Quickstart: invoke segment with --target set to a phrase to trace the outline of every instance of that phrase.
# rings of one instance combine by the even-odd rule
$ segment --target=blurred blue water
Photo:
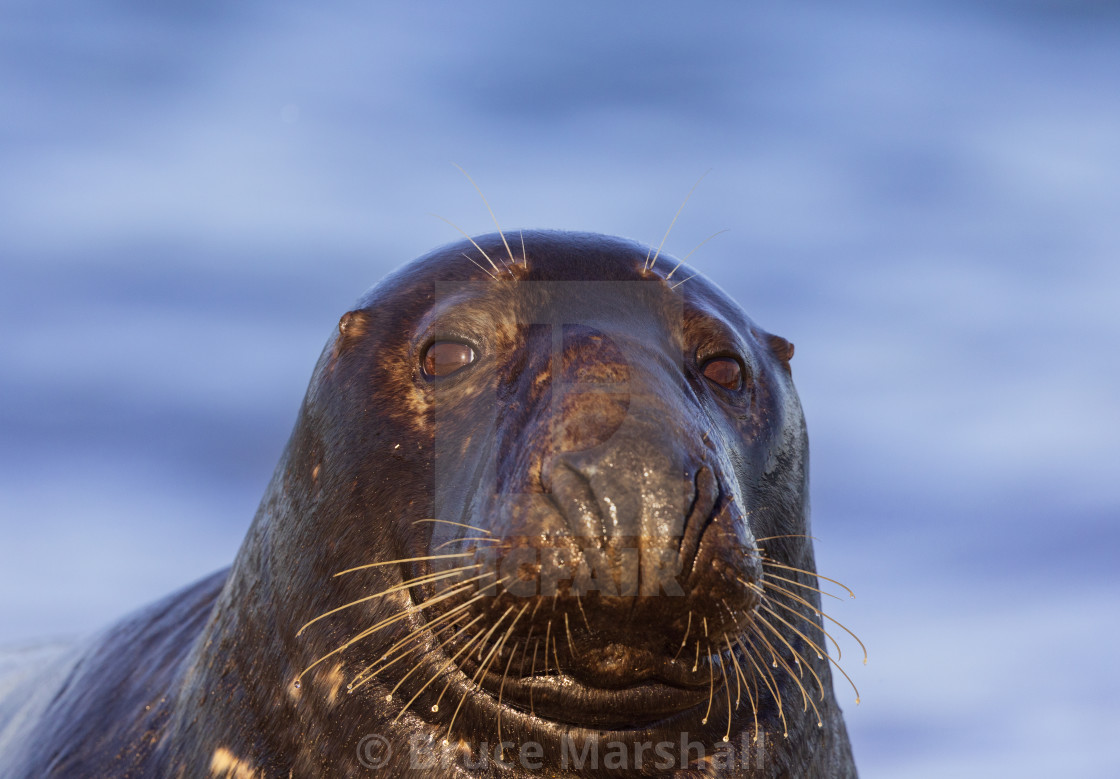
[[[688,187],[710,167],[667,243],[678,257],[719,229],[730,228],[692,258],[765,326],[798,344],[794,368],[813,439],[814,518],[821,571],[849,583],[861,596],[836,608],[872,649],[870,666],[848,665],[864,697],[858,710],[842,691],[858,762],[865,777],[1115,776],[1120,681],[1107,652],[1117,639],[1118,429],[1120,303],[1120,5],[1098,2],[704,4],[417,4],[391,10],[352,2],[311,9],[292,3],[105,3],[93,6],[9,0],[0,12],[0,644],[86,632],[231,560],[287,436],[316,356],[339,314],[389,269],[457,236],[432,211],[475,233],[492,229],[485,210],[450,162],[462,164],[482,186],[505,226],[593,229],[657,244]]]

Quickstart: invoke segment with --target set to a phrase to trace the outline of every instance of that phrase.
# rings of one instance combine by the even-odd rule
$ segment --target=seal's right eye
[[[473,349],[467,344],[451,341],[436,341],[426,348],[422,361],[423,373],[430,378],[435,378],[447,376],[474,362],[476,357]]]
[[[702,373],[708,380],[730,390],[739,390],[742,386],[742,370],[738,361],[728,357],[716,357],[705,362],[702,367]]]

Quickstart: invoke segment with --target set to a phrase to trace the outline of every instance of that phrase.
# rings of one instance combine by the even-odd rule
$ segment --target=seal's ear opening
[[[355,310],[345,313],[340,319],[338,325],[339,336],[336,342],[332,358],[336,359],[351,347],[367,332],[369,321],[369,314],[363,310]]]
[[[788,374],[792,372],[789,364],[794,352],[794,345],[782,337],[775,335],[769,335],[767,339],[770,350],[782,362]]]
[[[368,324],[368,314],[363,310],[354,310],[346,313],[340,318],[338,326],[340,335],[343,339],[353,336],[357,337],[364,333],[366,325]]]

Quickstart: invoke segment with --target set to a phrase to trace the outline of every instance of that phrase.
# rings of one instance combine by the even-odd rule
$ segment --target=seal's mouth
[[[608,681],[610,685],[583,680],[577,670],[562,667],[526,674],[495,671],[488,668],[478,677],[476,668],[465,665],[461,668],[497,706],[512,708],[536,718],[569,727],[609,729],[614,731],[647,730],[668,719],[675,719],[695,709],[700,718],[715,696],[721,694],[724,683],[722,672],[711,667],[700,671],[674,659],[643,658],[643,665]],[[714,659],[717,664],[724,662],[724,657]]]
[[[563,725],[627,730],[649,728],[663,720],[706,705],[711,695],[709,689],[684,688],[661,681],[646,681],[621,689],[598,688],[581,682],[570,674],[552,674],[506,681],[500,705],[509,705],[531,715]],[[489,689],[490,684],[479,685]]]

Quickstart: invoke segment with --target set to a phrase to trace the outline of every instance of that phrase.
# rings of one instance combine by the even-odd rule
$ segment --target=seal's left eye
[[[716,357],[705,362],[701,369],[704,376],[710,381],[731,390],[738,390],[742,385],[742,370],[737,360],[727,357]]]
[[[438,341],[431,344],[425,351],[422,362],[423,372],[430,377],[441,377],[449,375],[474,362],[475,354],[472,348],[467,344],[450,341]]]

